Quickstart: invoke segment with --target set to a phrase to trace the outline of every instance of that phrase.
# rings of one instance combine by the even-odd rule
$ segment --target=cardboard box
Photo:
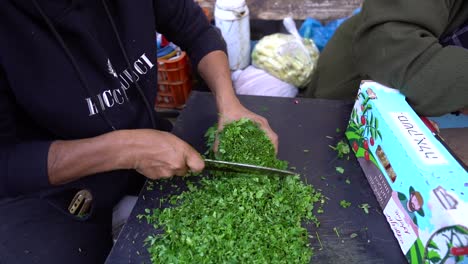
[[[362,168],[403,252],[410,263],[468,263],[468,213],[468,174],[466,170],[423,123],[419,117],[407,103],[404,96],[398,91],[370,81],[363,81],[361,85],[346,133],[349,142]]]

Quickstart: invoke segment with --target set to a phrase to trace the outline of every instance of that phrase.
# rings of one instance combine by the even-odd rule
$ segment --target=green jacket
[[[370,79],[400,90],[406,96],[408,101],[419,114],[430,116],[441,115],[468,107],[468,49],[452,46],[442,47],[439,43],[439,38],[458,29],[468,18],[468,1],[464,0],[370,0],[364,2],[361,13],[349,19],[339,28],[322,53],[311,83],[306,92],[306,96],[313,97],[335,99],[355,98],[361,80]]]

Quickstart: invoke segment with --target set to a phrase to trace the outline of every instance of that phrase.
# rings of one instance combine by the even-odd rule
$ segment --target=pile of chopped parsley
[[[284,177],[274,176],[219,173],[210,177],[205,177],[196,185],[188,183],[189,190],[179,195],[169,198],[174,206],[170,208],[149,210],[145,218],[158,229],[163,229],[162,233],[151,236],[146,240],[152,263],[305,263],[309,263],[313,252],[309,245],[307,230],[301,225],[305,222],[311,222],[318,225],[318,221],[313,214],[314,204],[323,201],[323,196],[309,185],[305,185],[298,177]],[[276,158],[274,148],[269,139],[258,125],[247,119],[241,119],[225,126],[218,136],[220,141],[217,154],[209,151],[208,156],[216,159],[247,163],[284,169],[287,167],[287,163]],[[206,135],[209,147],[213,146],[216,135],[216,125],[209,129]]]

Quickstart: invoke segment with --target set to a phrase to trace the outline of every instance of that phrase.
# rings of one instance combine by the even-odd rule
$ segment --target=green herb
[[[340,237],[340,235],[337,228],[335,226],[333,229],[336,234],[339,239]]]
[[[342,131],[338,128],[336,128],[336,132],[338,133]]]
[[[152,181],[147,181],[147,185],[146,190],[149,191],[153,191],[154,187],[154,182]]]
[[[350,153],[350,149],[349,144],[348,144],[342,140],[338,142],[336,146],[328,146],[337,152],[337,157],[339,158],[343,158],[345,154],[346,155],[348,155]]]
[[[340,206],[343,208],[347,208],[351,206],[351,202],[349,202],[345,200],[341,200],[340,202]]]
[[[207,145],[209,149],[207,153],[208,157],[221,160],[243,163],[253,164],[261,166],[283,169],[287,169],[287,162],[276,158],[275,150],[273,145],[263,130],[260,129],[258,124],[255,123],[248,119],[242,119],[225,125],[223,130],[218,133],[216,124],[207,130],[205,136],[207,139]],[[219,142],[217,154],[212,149],[212,147],[216,138],[216,134],[218,134]]]
[[[322,250],[323,249],[323,245],[320,239],[320,237],[317,231],[316,230],[316,235],[319,243],[320,245],[320,249],[318,250]]]
[[[321,180],[326,180],[326,177],[325,176],[321,176]]]
[[[310,222],[319,225],[317,218],[313,215],[314,205],[324,203],[325,197],[309,185],[305,185],[298,177],[287,177],[241,174],[217,173],[209,177],[202,178],[196,184],[186,181],[188,191],[170,198],[170,204],[174,203],[171,208],[155,209],[146,215],[146,220],[157,228],[163,229],[163,233],[159,232],[147,238],[146,242],[152,263],[278,263],[290,258],[298,263],[309,263],[313,252],[309,246],[307,231],[301,223]],[[214,153],[211,149],[217,133],[213,126],[206,134],[209,148],[207,155],[212,158],[229,161],[240,162],[283,169],[287,168],[287,162],[276,159],[274,147],[263,131],[252,121],[243,119],[226,125],[218,135],[219,139],[218,152]],[[324,211],[319,205],[318,211]]]
[[[336,167],[336,171],[341,174],[345,173],[344,172],[344,168],[340,167]]]
[[[351,239],[356,238],[358,235],[356,233],[352,233],[350,236]]]
[[[363,209],[366,214],[369,214],[369,211],[370,205],[366,203],[359,205],[358,207],[362,209]]]
[[[351,180],[350,182],[349,178],[346,178],[345,182],[348,184],[351,184]]]

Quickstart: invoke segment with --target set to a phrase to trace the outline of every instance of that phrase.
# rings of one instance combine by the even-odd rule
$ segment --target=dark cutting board
[[[303,99],[244,96],[240,96],[241,102],[249,109],[267,118],[272,128],[278,133],[280,141],[278,157],[287,161],[300,173],[304,180],[321,190],[328,199],[324,207],[324,213],[317,215],[321,223],[321,227],[307,226],[312,237],[311,245],[314,249],[313,263],[405,263],[406,259],[401,252],[397,241],[383,215],[368,183],[355,158],[351,155],[349,159],[337,159],[336,154],[328,145],[335,145],[340,140],[344,139],[344,132],[354,102],[313,99]],[[153,227],[137,219],[136,215],[143,214],[145,209],[166,206],[158,200],[171,192],[175,193],[184,190],[185,183],[179,177],[164,183],[156,182],[150,191],[146,185],[140,194],[138,201],[127,223],[119,237],[106,263],[149,263],[149,256],[143,242],[147,236],[156,232]],[[177,120],[173,132],[201,152],[205,151],[205,141],[203,136],[207,128],[217,122],[217,114],[213,97],[210,93],[193,92],[185,108]],[[357,206],[367,202],[371,207],[368,215]],[[351,207],[344,209],[338,204],[342,199],[352,203]],[[337,173],[335,167],[344,167],[344,174]],[[349,178],[350,184],[345,182]],[[161,192],[159,185],[163,185]]]

